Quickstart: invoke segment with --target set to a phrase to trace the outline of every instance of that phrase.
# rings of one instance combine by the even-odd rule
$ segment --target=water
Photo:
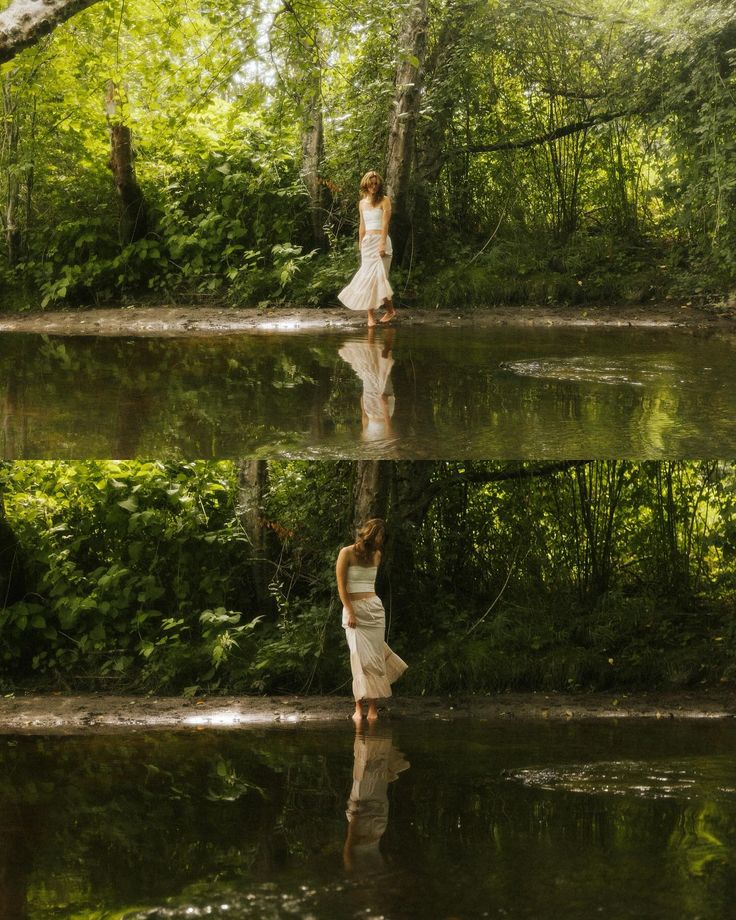
[[[736,725],[724,723],[394,723],[354,739],[351,723],[341,725],[69,737],[0,737],[0,915],[4,920],[192,918],[357,918],[464,920],[468,918],[686,920],[730,917],[736,890]]]
[[[736,452],[736,339],[660,329],[521,328],[508,326],[489,329],[408,327],[378,331],[373,338],[337,330],[315,333],[281,333],[173,339],[56,338],[0,334],[0,455],[8,459],[154,456],[160,458],[306,457],[310,458],[367,457],[469,459],[627,457],[643,458],[722,457]]]

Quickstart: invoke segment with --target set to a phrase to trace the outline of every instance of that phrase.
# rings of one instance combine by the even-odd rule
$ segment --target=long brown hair
[[[383,180],[379,173],[372,170],[366,173],[362,178],[360,184],[360,191],[363,197],[370,196],[372,206],[378,206],[385,196],[383,185]],[[372,193],[368,184],[373,177],[377,180],[375,189]]]
[[[368,520],[358,529],[354,546],[354,550],[356,557],[362,561],[372,561],[376,551],[379,548],[377,544],[381,536],[385,542],[386,534],[386,524],[384,520],[380,518],[373,518]]]

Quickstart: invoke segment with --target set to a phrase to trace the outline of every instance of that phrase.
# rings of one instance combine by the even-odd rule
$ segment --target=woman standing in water
[[[392,256],[392,248],[388,230],[391,214],[391,200],[383,191],[383,181],[380,175],[374,171],[369,171],[363,177],[360,184],[361,199],[359,203],[359,244],[361,256],[361,266],[350,282],[338,295],[341,302],[351,310],[366,310],[368,327],[376,326],[375,310],[385,305],[386,311],[379,322],[387,324],[396,314],[393,302],[393,291],[387,278]]]
[[[357,723],[363,719],[362,700],[368,703],[367,720],[374,721],[379,717],[375,700],[392,696],[391,686],[406,670],[407,664],[389,648],[385,641],[385,612],[381,601],[375,593],[375,580],[386,533],[386,523],[378,517],[369,520],[359,529],[355,543],[341,549],[337,559],[336,570],[338,593],[343,604],[342,621],[349,649],[355,710],[352,717]]]

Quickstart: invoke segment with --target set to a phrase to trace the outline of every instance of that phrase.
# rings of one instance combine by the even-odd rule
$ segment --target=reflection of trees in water
[[[28,418],[25,407],[26,381],[27,372],[24,356],[29,350],[30,342],[26,336],[21,339],[17,360],[10,362],[2,369],[0,378],[4,383],[2,394],[2,439],[0,445],[0,455],[6,459],[16,459],[24,457],[27,440]]]
[[[336,354],[345,341],[332,336],[250,335],[206,339],[46,339],[36,336],[0,336],[4,452],[7,456],[124,455],[237,457],[267,450],[323,449],[325,453],[356,444],[357,408],[364,382]],[[468,330],[402,329],[390,354],[393,389],[379,392],[383,416],[400,435],[391,450],[416,456],[572,455],[582,456],[675,454],[682,445],[694,456],[717,435],[721,453],[736,436],[733,390],[722,383],[732,379],[732,351],[725,345],[708,343],[710,377],[700,368],[704,345],[691,348],[691,340],[665,343],[675,357],[648,374],[641,385],[584,380],[526,375],[510,370],[504,353],[535,355],[558,347],[563,356],[592,344],[584,338],[530,336],[528,349],[522,339]],[[630,360],[639,368],[659,354],[637,338],[639,351]],[[375,335],[375,349],[386,342],[390,329]],[[596,347],[602,351],[606,341],[602,335]]]
[[[732,815],[727,815],[717,801],[706,798],[686,805],[680,813],[669,839],[669,845],[681,871],[701,880],[706,880],[712,875],[733,878],[736,871],[736,853],[733,847],[736,830],[736,818]],[[697,903],[689,903],[689,910],[697,911]]]
[[[214,736],[127,736],[123,739],[22,739],[16,746],[0,747],[0,904],[19,904],[29,894],[34,912],[42,908],[48,891],[57,905],[107,904],[121,906],[176,895],[194,882],[270,873],[317,850],[322,829],[314,819],[314,795],[322,786],[329,799],[336,798],[324,770],[324,759],[314,748],[307,759],[286,744],[239,743],[230,749]],[[15,913],[3,912],[2,920],[15,920]]]
[[[133,458],[138,455],[140,443],[148,427],[153,407],[153,400],[149,389],[133,383],[120,387],[115,413],[116,423],[116,428],[114,436],[114,456],[121,459]]]
[[[322,407],[327,398],[332,362],[319,350],[296,338],[287,349],[265,336],[240,337],[236,339],[188,340],[51,339],[0,336],[0,373],[14,383],[11,400],[13,431],[22,423],[29,431],[21,453],[13,447],[13,456],[76,454],[133,456],[137,454],[219,456],[243,454],[245,448],[303,437],[306,419],[311,419],[312,436],[321,437],[324,428]]]
[[[437,394],[434,387],[426,384],[422,360],[417,363],[417,356],[410,353],[406,355],[401,353],[395,367],[394,378],[394,386],[396,394],[396,422],[399,430],[409,436],[415,436],[419,434],[433,443],[436,436],[436,423],[435,414]],[[445,387],[439,387],[440,391],[444,391]]]
[[[41,823],[37,808],[8,801],[4,806],[0,820],[0,916],[6,920],[27,920],[29,905],[29,882],[33,866],[34,841]]]
[[[675,917],[685,909],[706,917],[729,915],[736,840],[736,808],[728,796],[710,797],[695,786],[684,800],[539,790],[504,780],[501,770],[515,744],[503,731],[493,730],[493,743],[460,731],[416,734],[411,770],[380,725],[355,739],[347,835],[343,810],[348,765],[345,732],[279,731],[224,736],[213,733],[22,739],[0,745],[0,903],[8,920],[20,917],[27,898],[31,917],[46,909],[114,909],[187,897],[195,889],[214,903],[224,887],[245,891],[268,878],[278,886],[303,881],[311,888],[336,879],[341,847],[359,885],[358,893],[339,894],[358,904],[367,891],[380,903],[429,916],[477,915],[481,904],[515,905],[534,916],[552,915],[576,905],[611,905],[613,897],[654,904],[650,916]],[[569,726],[550,748],[550,733],[530,726],[523,731],[525,764],[532,750],[550,766],[572,746],[582,750],[588,736],[582,727]],[[640,749],[640,738],[621,732],[609,740],[618,757]],[[693,737],[677,725],[668,749],[685,747]],[[389,875],[378,850],[382,837],[391,857]]]

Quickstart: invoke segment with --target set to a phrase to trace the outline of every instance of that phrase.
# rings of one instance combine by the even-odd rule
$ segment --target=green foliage
[[[155,233],[121,248],[111,233],[115,228],[106,217],[95,216],[94,204],[89,203],[90,216],[60,223],[40,262],[29,260],[16,267],[35,281],[42,295],[41,307],[64,301],[103,301],[124,294],[154,293],[164,297],[173,294],[227,294],[235,303],[280,297],[312,256],[300,247],[279,241],[289,239],[293,212],[303,206],[303,194],[293,178],[293,165],[262,130],[250,125],[251,147],[231,154],[224,150],[190,150],[174,163],[160,166],[173,176],[161,192],[152,188],[148,194],[150,216],[155,224]]]
[[[509,689],[570,690],[688,685],[736,679],[736,634],[731,617],[736,585],[736,535],[733,467],[726,463],[598,461],[539,478],[515,475],[515,464],[398,463],[389,518],[392,532],[378,586],[390,617],[390,643],[411,665],[402,685],[410,692],[482,692]],[[89,462],[81,463],[7,463],[0,471],[6,523],[18,545],[25,576],[24,594],[0,610],[5,691],[16,686],[109,687],[188,692],[340,692],[349,684],[349,666],[334,583],[335,556],[347,539],[352,515],[352,462],[270,461],[262,524],[272,540],[265,543],[272,605],[257,601],[250,544],[236,513],[237,482],[233,463]]]
[[[173,467],[157,463],[117,463],[110,461],[70,465],[58,463],[16,464],[8,470],[6,508],[25,553],[27,567],[36,578],[36,588],[21,601],[0,611],[0,626],[7,641],[2,652],[6,669],[76,681],[140,682],[142,686],[163,689],[181,682],[206,684],[254,623],[225,627],[207,610],[238,591],[243,579],[237,551],[243,540],[231,512],[233,483],[225,465],[185,464]],[[227,615],[239,622],[240,612]]]
[[[196,11],[178,2],[162,7],[148,0],[136,0],[121,9],[99,3],[1,69],[4,114],[0,121],[0,200],[17,227],[0,253],[0,283],[6,305],[214,299],[235,304],[297,302],[317,306],[329,304],[354,268],[358,179],[368,166],[383,169],[389,111],[394,102],[399,18],[396,7],[303,3],[271,19],[272,10],[220,1]],[[609,0],[578,7],[504,1],[492,5],[440,3],[431,7],[412,194],[414,217],[409,277],[396,276],[402,298],[424,305],[645,302],[666,297],[725,298],[736,288],[735,19],[727,4],[649,1],[625,11]],[[121,91],[117,118],[132,130],[136,177],[147,202],[149,233],[131,246],[120,244],[115,187],[108,168],[109,136],[103,88],[110,79]],[[329,251],[315,252],[302,152],[316,97],[321,105],[325,154],[318,170]]]
[[[425,305],[440,308],[459,306],[473,307],[500,304],[546,304],[589,305],[617,303],[642,303],[669,298],[672,282],[667,270],[668,252],[656,243],[627,243],[615,238],[578,231],[563,242],[550,240],[547,246],[525,238],[498,239],[486,250],[474,250],[459,241],[454,248],[455,263],[444,267],[418,282]]]

